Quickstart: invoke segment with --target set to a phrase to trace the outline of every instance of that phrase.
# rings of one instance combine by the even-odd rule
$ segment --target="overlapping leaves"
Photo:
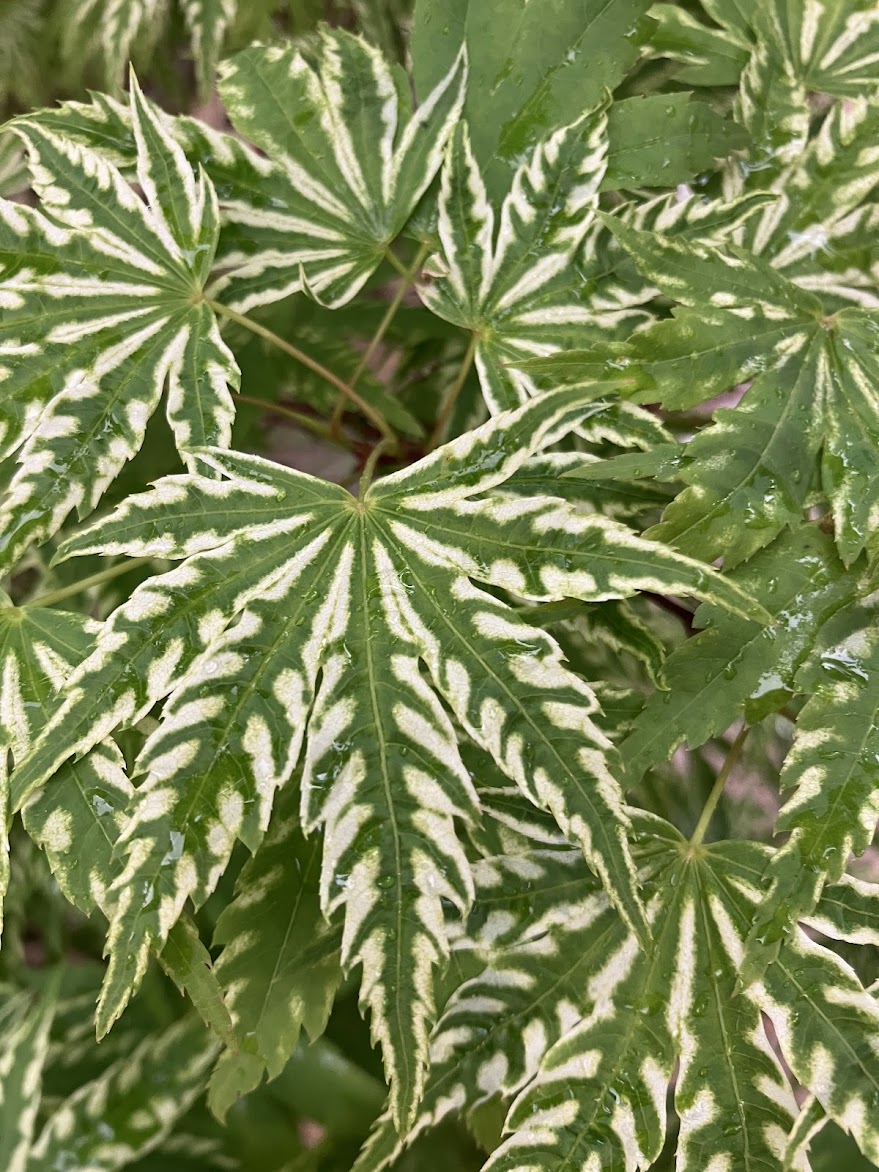
[[[448,1001],[431,1040],[433,1064],[422,1113],[409,1136],[401,1138],[382,1120],[357,1164],[358,1172],[388,1167],[406,1143],[453,1111],[464,1112],[475,1125],[487,1103],[508,1107],[505,1138],[485,1166],[519,1171],[572,1166],[648,1168],[658,1159],[666,1138],[666,1095],[679,1059],[673,1102],[681,1123],[675,1143],[681,1169],[782,1167],[799,1108],[760,1017],[765,1012],[776,1029],[784,1058],[832,1116],[852,1129],[863,1151],[875,1160],[879,1135],[872,1107],[879,1089],[876,1043],[879,1017],[875,1001],[834,954],[799,932],[781,961],[748,996],[734,996],[738,969],[769,851],[749,841],[691,848],[669,824],[652,815],[633,813],[635,853],[651,919],[654,953],[641,951],[574,854],[504,832],[502,853],[488,854],[476,869],[478,889],[463,980]],[[829,888],[813,922],[833,938],[875,939],[875,891],[870,887],[847,883]],[[789,1167],[809,1167],[800,1154]]]
[[[472,350],[486,404],[493,413],[514,406],[535,392],[533,381],[518,368],[534,357],[585,347],[627,334],[649,316],[644,307],[654,296],[653,285],[617,272],[624,257],[608,243],[603,225],[596,220],[600,190],[609,169],[609,124],[617,108],[604,104],[542,140],[519,166],[497,214],[489,200],[481,170],[474,156],[466,123],[455,131],[443,166],[438,229],[442,250],[426,264],[427,281],[418,288],[423,302],[434,313],[470,332]],[[665,196],[646,204],[625,207],[621,218],[671,232],[713,237],[730,232],[757,208],[749,198],[726,206],[677,206]]]
[[[137,177],[147,202],[134,193],[115,168],[89,149],[78,146],[25,117],[13,125],[28,150],[32,183],[40,197],[40,210],[0,201],[0,296],[3,306],[0,348],[3,400],[0,409],[0,454],[16,456],[16,465],[0,508],[0,565],[8,570],[31,542],[47,540],[75,507],[82,516],[92,510],[122,466],[139,450],[149,418],[167,387],[167,416],[180,450],[202,443],[228,444],[234,410],[229,390],[237,385],[237,368],[202,294],[211,267],[219,229],[215,192],[203,174],[196,175],[133,80],[131,114],[138,151]]]
[[[252,159],[238,164],[231,177],[234,186],[223,194],[225,220],[240,229],[238,250],[231,234],[222,261],[236,270],[217,286],[224,301],[241,310],[270,302],[305,288],[328,305],[337,306],[352,298],[382,261],[390,244],[399,235],[438,170],[448,133],[460,116],[467,62],[463,51],[413,115],[410,96],[401,78],[375,48],[347,33],[323,30],[315,48],[251,48],[223,65],[220,90],[234,125],[245,137],[265,150],[275,165],[269,170]]]
[[[7,832],[15,809],[71,902],[110,919],[109,960],[97,1018],[102,1035],[124,1009],[154,952],[224,1046],[208,1095],[218,1116],[325,1028],[340,981],[355,968],[392,1095],[357,1169],[381,1168],[430,1126],[461,1112],[490,1149],[487,1169],[649,1168],[667,1145],[666,1096],[674,1095],[680,1169],[807,1168],[803,1140],[822,1111],[879,1161],[879,1018],[874,997],[816,934],[861,945],[879,943],[875,888],[844,879],[848,856],[869,846],[875,827],[879,647],[867,560],[879,512],[875,212],[875,18],[869,5],[703,0],[703,9],[621,0],[541,5],[417,2],[411,48],[419,106],[404,75],[359,37],[328,29],[283,48],[256,46],[223,67],[222,91],[236,135],[159,115],[134,86],[128,107],[106,97],[17,120],[41,208],[3,204],[3,444],[11,481],[0,515],[6,569],[55,534],[73,508],[89,513],[138,446],[163,390],[185,473],[165,477],[62,547],[62,553],[143,556],[182,564],[141,584],[104,623],[36,607],[0,606],[1,886],[9,881]],[[237,368],[212,319],[303,293],[336,308],[366,290],[386,346],[407,314],[456,354],[456,326],[472,340],[448,399],[453,401],[473,359],[494,421],[352,496],[343,488],[228,448]],[[19,998],[0,1062],[1,1147],[11,1168],[119,1160],[96,1120],[107,1112],[133,1160],[164,1140],[169,1120],[203,1089],[220,1044],[189,1020],[88,1084],[35,1135],[36,1069],[44,1055],[50,998],[36,1014]],[[687,843],[667,821],[625,807],[620,789],[673,755],[782,709],[796,728],[781,774],[783,848],[744,843]],[[643,43],[675,62],[683,85],[740,85],[732,123],[647,68],[612,100]],[[230,0],[185,0],[204,86],[236,5]],[[214,965],[185,909],[214,893],[239,841],[252,852],[216,925]],[[686,621],[678,595],[700,598],[692,636],[664,655],[665,627],[621,600],[641,590]],[[401,404],[381,390],[390,423],[418,440],[435,421],[454,433],[474,404],[432,421],[420,387]],[[100,44],[124,49],[164,7],[83,2],[115,23]],[[403,234],[435,247],[414,307],[393,242]],[[709,426],[676,414],[754,380]],[[706,200],[681,187],[736,148]],[[176,1104],[131,1088],[174,1067]],[[552,386],[623,369],[632,378],[557,391]],[[385,260],[402,271],[393,292],[369,283]],[[668,506],[644,539],[608,518],[640,522]],[[800,1114],[784,1068],[815,1097]],[[133,762],[129,781],[111,734],[121,728]],[[601,459],[612,446],[650,449],[645,456]]]
[[[22,992],[6,999],[0,1011],[5,1030],[0,1048],[0,1157],[8,1172],[35,1172],[42,1168],[89,1167],[110,1171],[131,1165],[162,1142],[180,1117],[202,1092],[218,1046],[206,1037],[201,1022],[193,1016],[142,1042],[48,1112],[48,1118],[38,1123],[42,1083],[50,1053],[50,1033],[58,1004],[58,974],[54,974],[34,1005],[28,1005],[28,995]]]
[[[238,837],[255,850],[267,825],[276,788],[288,782],[300,755],[307,720],[301,814],[304,827],[326,826],[320,901],[327,913],[344,907],[343,961],[363,965],[362,997],[384,1049],[398,1119],[408,1119],[420,1095],[433,1002],[432,974],[448,951],[440,900],[467,911],[473,886],[454,820],[474,821],[479,802],[455,748],[456,734],[439,698],[536,806],[550,810],[564,831],[578,840],[629,925],[644,931],[609,744],[589,718],[596,704],[588,687],[563,667],[556,643],[475,583],[508,589],[529,600],[622,598],[645,586],[714,599],[744,615],[760,612],[741,591],[698,563],[645,541],[603,517],[580,514],[558,498],[507,499],[499,488],[533,453],[603,406],[590,389],[567,391],[507,414],[371,488],[361,503],[336,487],[252,457],[201,448],[199,463],[226,478],[169,477],[66,548],[186,559],[178,570],[143,584],[111,617],[93,654],[69,680],[66,700],[16,774],[12,803],[17,806],[71,754],[79,755],[118,725],[130,725],[166,695],[163,722],[145,744],[135,768],[144,776],[122,837],[129,855],[114,890],[110,967],[99,1011],[99,1029],[108,1029],[142,975],[151,944],[162,942],[190,896],[199,904],[213,888]]]
[[[639,396],[677,409],[719,394],[743,379],[754,378],[739,408],[716,411],[715,425],[700,432],[686,448],[679,475],[690,487],[668,508],[653,535],[707,559],[723,554],[726,565],[733,566],[800,521],[810,491],[817,490],[831,503],[840,554],[850,564],[867,542],[877,501],[877,485],[871,453],[879,439],[877,324],[872,311],[851,308],[828,314],[814,295],[783,277],[759,258],[733,246],[724,250],[641,232],[609,217],[607,222],[641,268],[663,291],[687,307],[636,338],[624,355],[644,371],[649,385]]]

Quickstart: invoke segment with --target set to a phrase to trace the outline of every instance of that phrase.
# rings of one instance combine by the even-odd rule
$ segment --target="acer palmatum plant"
[[[879,889],[871,847],[879,811],[879,297],[876,260],[879,21],[874,4],[623,0],[358,2],[315,30],[318,5],[262,5],[249,26],[235,2],[83,3],[67,66],[101,67],[107,92],[42,108],[23,71],[52,53],[53,6],[16,2],[22,48],[3,66],[3,95],[18,106],[0,141],[0,223],[0,500],[3,951],[0,955],[0,1164],[5,1169],[483,1169],[499,1172],[664,1168],[704,1172],[879,1165]],[[119,64],[141,62],[149,94],[170,92],[155,63],[170,53],[184,93],[204,98],[224,47],[257,30],[267,38],[220,62],[217,87],[229,129],[163,110]]]

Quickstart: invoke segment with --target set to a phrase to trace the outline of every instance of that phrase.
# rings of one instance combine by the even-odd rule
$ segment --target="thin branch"
[[[151,563],[154,559],[147,557],[137,557],[114,565],[69,585],[33,598],[24,605],[31,607],[35,606],[42,607],[53,606],[59,602],[116,578],[132,570]]]
[[[385,251],[385,258],[391,265],[403,277],[407,276],[407,270],[405,265],[396,255],[389,246]]]
[[[320,363],[298,348],[253,319],[212,300],[206,301],[214,311],[275,345],[297,361],[320,376],[354,403],[391,445],[398,447],[398,440],[394,431],[382,416],[357,391]]]
[[[725,788],[726,783],[732,771],[735,767],[741,755],[745,741],[750,731],[750,726],[744,725],[731,745],[698,821],[690,841],[690,848],[701,846],[711,820]]]
[[[381,440],[372,450],[365,464],[359,483],[358,496],[362,499],[371,484],[379,459],[384,453],[388,451],[388,446],[385,440]]]
[[[396,293],[362,356],[349,384],[352,388],[356,388],[360,379],[371,361],[375,352],[393,321],[408,291],[412,287],[417,273],[428,253],[430,245],[422,244],[409,268],[405,270]],[[344,410],[345,398],[340,396],[335,406],[330,425],[331,432],[338,431]]]
[[[311,416],[280,404],[273,403],[238,393],[232,392],[232,398],[237,402],[244,403],[262,410],[268,414],[275,414],[290,420],[298,426],[309,431],[325,440],[350,451],[352,446],[342,434],[332,434],[330,427]]]
[[[428,452],[434,449],[441,441],[448,423],[461,392],[474,359],[479,340],[478,333],[473,333],[460,368],[455,380],[446,397],[427,445],[426,450]]]

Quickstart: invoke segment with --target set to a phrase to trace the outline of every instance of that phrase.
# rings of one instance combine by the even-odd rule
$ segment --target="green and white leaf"
[[[818,132],[805,149],[767,185],[776,199],[748,224],[741,240],[800,285],[812,291],[834,310],[852,304],[874,309],[878,305],[874,290],[877,265],[874,232],[876,217],[874,192],[879,180],[879,163],[874,146],[879,125],[879,106],[865,97],[841,101],[828,112]],[[741,188],[735,179],[727,185],[730,191]]]
[[[756,6],[754,25],[758,37],[769,41],[784,63],[785,68],[807,92],[827,94],[840,98],[856,98],[879,85],[879,14],[871,0],[844,0],[831,4],[810,0],[798,3],[793,0],[770,0],[765,4]]]
[[[8,1016],[4,1024],[3,1042],[0,1046],[0,1159],[6,1172],[22,1172],[26,1169],[39,1108],[43,1071],[49,1045],[49,1035],[57,1000],[57,981],[50,981],[42,996],[30,1007],[26,995],[20,994],[8,1003]]]
[[[34,1145],[29,1162],[22,1166],[30,1172],[51,1168],[79,1168],[107,1172],[127,1166],[157,1147],[202,1093],[219,1046],[205,1034],[201,1021],[193,1016],[184,1019],[157,1035],[145,1039],[135,1050],[109,1067],[100,1077],[76,1090],[50,1117]]]
[[[534,392],[529,381],[509,365],[530,357],[546,355],[567,346],[586,346],[618,321],[618,315],[605,315],[584,297],[577,257],[597,209],[598,191],[607,168],[607,104],[547,137],[519,167],[496,218],[471,147],[468,125],[462,122],[454,131],[443,168],[439,212],[439,233],[443,252],[429,260],[424,270],[432,279],[418,288],[422,300],[435,314],[471,332],[473,353],[486,403],[493,414],[516,406]]]
[[[213,286],[224,303],[242,312],[303,290],[334,308],[350,300],[377,269],[439,169],[447,137],[460,116],[466,72],[466,57],[461,53],[414,114],[405,81],[367,42],[340,30],[323,30],[313,51],[307,49],[252,47],[222,65],[220,91],[235,129],[266,152],[273,165],[262,169],[258,182],[248,185],[247,166],[235,168],[236,189],[223,196],[223,217],[242,241],[237,253],[232,242],[224,249],[223,264],[235,270]]]
[[[17,465],[0,508],[1,565],[10,566],[30,543],[51,537],[74,507],[81,516],[91,511],[125,462],[137,453],[149,418],[167,387],[167,413],[179,450],[203,443],[228,444],[234,410],[228,388],[237,386],[237,367],[202,296],[220,229],[214,191],[203,174],[196,178],[182,153],[132,81],[131,114],[138,146],[138,180],[148,203],[140,199],[110,164],[25,117],[12,126],[27,147],[32,182],[41,199],[41,211],[0,201],[0,293],[4,307],[0,341],[4,393],[0,422],[0,454],[15,454]]]
[[[763,614],[740,590],[701,564],[642,539],[603,517],[583,515],[556,497],[510,501],[495,490],[532,455],[578,425],[599,388],[558,392],[500,417],[373,486],[360,504],[340,488],[257,458],[202,448],[197,458],[224,481],[193,475],[167,478],[68,546],[67,553],[103,550],[186,559],[178,569],[142,584],[105,625],[97,649],[68,682],[67,698],[13,778],[13,804],[19,804],[71,754],[80,754],[118,725],[130,725],[169,693],[161,724],[146,742],[134,769],[144,777],[122,838],[128,852],[109,938],[111,961],[99,1010],[99,1030],[105,1033],[141,979],[152,942],[161,943],[189,897],[200,904],[223,873],[236,838],[256,850],[268,823],[274,792],[292,777],[308,722],[302,790],[303,827],[326,826],[320,900],[327,915],[344,908],[343,962],[364,967],[361,995],[384,1049],[397,1119],[408,1119],[421,1095],[428,1028],[433,1015],[432,972],[447,955],[440,900],[467,910],[473,882],[452,820],[473,821],[479,805],[439,697],[536,807],[550,810],[564,832],[578,841],[628,923],[643,931],[610,744],[589,719],[596,703],[588,687],[563,667],[556,643],[478,585],[508,589],[531,601],[620,598],[644,588],[713,599],[744,615]]]

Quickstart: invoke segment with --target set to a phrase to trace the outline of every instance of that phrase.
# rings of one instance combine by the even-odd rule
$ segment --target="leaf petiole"
[[[154,559],[150,557],[138,557],[116,564],[67,586],[61,587],[54,591],[49,591],[30,600],[23,605],[31,607],[46,607],[51,606],[101,584],[112,580],[132,570],[151,563]]]
[[[726,783],[741,755],[745,741],[750,731],[750,726],[744,725],[732,743],[730,747],[689,842],[690,848],[694,848],[700,846],[725,788]]]
[[[455,380],[446,397],[427,445],[426,452],[432,451],[442,440],[445,430],[461,392],[474,360],[480,336],[474,332],[471,338]]]
[[[394,319],[407,293],[412,286],[416,275],[430,249],[430,244],[422,244],[409,268],[402,271],[402,279],[395,295],[367,347],[350,381],[350,387],[355,388]],[[331,418],[330,431],[335,435],[340,427],[346,397],[340,395]]]
[[[331,384],[358,407],[388,442],[396,448],[399,442],[395,432],[381,415],[352,387],[319,362],[263,325],[253,319],[215,301],[208,299],[207,303],[215,313],[228,319],[270,342]]]

